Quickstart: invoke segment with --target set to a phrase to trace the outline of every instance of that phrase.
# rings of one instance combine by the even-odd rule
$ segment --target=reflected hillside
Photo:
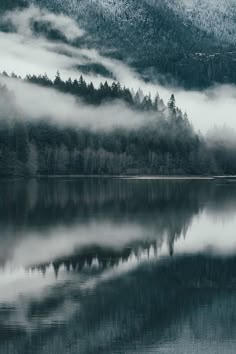
[[[19,180],[1,181],[0,190],[1,197],[0,202],[0,223],[3,228],[13,224],[18,228],[54,227],[61,224],[68,225],[79,222],[86,222],[92,217],[97,219],[106,217],[118,221],[128,219],[136,220],[138,214],[144,216],[147,221],[155,215],[163,215],[167,212],[177,214],[177,219],[189,219],[190,215],[195,215],[200,212],[202,208],[210,206],[212,210],[221,211],[220,205],[232,207],[236,207],[236,182],[198,180],[138,180],[90,178],[64,179]]]
[[[60,270],[69,272],[88,273],[100,272],[117,267],[122,264],[128,263],[132,258],[137,263],[143,260],[148,260],[157,257],[158,251],[162,244],[158,245],[157,241],[153,242],[141,242],[141,241],[119,250],[91,246],[79,252],[69,256],[56,259],[49,263],[34,265],[28,269],[40,271],[45,275],[48,270],[50,271],[52,267],[57,278]]]
[[[118,274],[114,271],[105,278],[99,278],[97,273],[93,273],[95,280],[91,281],[92,274],[88,277],[66,279],[51,286],[50,290],[38,296],[29,296],[24,299],[24,310],[5,306],[4,313],[5,319],[2,323],[1,331],[4,331],[4,323],[14,323],[4,341],[0,340],[1,352],[5,353],[13,346],[18,349],[14,353],[28,353],[30,349],[37,353],[47,353],[66,352],[66,344],[68,340],[72,343],[71,352],[94,353],[128,352],[129,347],[149,343],[152,336],[152,344],[156,351],[161,348],[166,337],[170,335],[175,344],[191,322],[191,332],[199,338],[209,340],[212,344],[217,343],[219,332],[223,339],[233,342],[235,333],[236,313],[235,291],[236,263],[235,257],[224,259],[216,257],[197,256],[189,257],[164,258],[158,261],[145,262],[135,269],[124,270]],[[202,329],[201,323],[207,320],[208,329],[207,336]],[[139,353],[145,353],[145,349],[141,346]],[[40,335],[35,333],[40,329]],[[229,315],[232,320],[228,322]],[[211,314],[214,308],[214,316]]]
[[[12,263],[17,266],[30,266],[50,263],[79,254],[85,250],[94,257],[98,256],[94,249],[108,250],[111,254],[115,253],[119,255],[126,254],[128,248],[136,248],[144,243],[160,245],[167,242],[171,256],[174,251],[174,242],[182,236],[186,235],[193,221],[206,212],[218,219],[223,218],[227,211],[227,217],[233,217],[236,209],[236,183],[224,181],[156,180],[128,180],[122,179],[72,178],[70,179],[59,179],[21,180],[2,181],[0,188],[1,197],[0,202],[0,219],[1,237],[0,264]]]
[[[137,353],[144,354],[155,352],[176,354],[204,352],[204,348],[213,348],[208,354],[223,353],[233,353],[236,328],[236,240],[235,236],[236,220],[236,183],[232,180],[197,181],[183,180],[141,180],[82,178],[65,179],[14,180],[1,182],[0,217],[1,239],[0,259],[0,352],[4,354],[41,354],[78,353],[87,354],[134,353],[134,348],[138,348]],[[227,340],[227,352],[223,342]]]
[[[189,212],[195,214],[199,211],[202,201],[204,204],[206,197],[206,192],[210,197],[209,184],[202,182],[194,182],[194,189],[192,182],[170,181],[141,181],[114,179],[92,179],[54,179],[30,180],[27,182],[23,180],[9,181],[1,183],[0,221],[2,226],[12,225],[14,223],[17,227],[28,228],[49,227],[63,224],[68,225],[79,222],[85,222],[93,217],[97,219],[106,217],[118,221],[128,218],[137,219],[137,215],[141,214],[150,219],[158,212],[163,214],[167,211],[176,211],[177,207],[179,211],[188,208]],[[6,210],[6,200],[8,207]]]

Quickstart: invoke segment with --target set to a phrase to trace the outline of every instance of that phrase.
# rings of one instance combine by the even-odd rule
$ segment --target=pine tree
[[[168,103],[169,118],[171,119],[176,118],[176,102],[174,94],[172,94]]]
[[[160,109],[160,97],[158,93],[157,93],[154,100],[154,105],[153,103],[154,109],[155,111],[159,111]]]
[[[65,85],[65,83],[61,80],[60,73],[58,70],[57,73],[53,83],[55,87],[59,90],[60,90],[64,91]]]
[[[176,102],[174,94],[172,94],[168,103],[168,107],[170,111],[174,112],[176,108]]]

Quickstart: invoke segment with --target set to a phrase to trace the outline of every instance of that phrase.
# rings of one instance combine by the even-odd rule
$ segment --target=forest
[[[46,119],[36,120],[24,118],[15,101],[14,94],[6,85],[0,84],[0,176],[4,177],[13,176],[71,175],[201,175],[236,174],[236,149],[234,145],[228,144],[213,137],[207,139],[195,131],[190,122],[186,113],[182,112],[177,106],[174,95],[171,96],[167,106],[158,95],[153,99],[151,95],[145,96],[141,90],[134,92],[116,82],[111,84],[103,83],[96,89],[92,83],[87,83],[82,76],[77,80],[62,80],[59,72],[53,81],[46,76],[29,75],[23,79],[12,73],[11,77],[31,84],[35,84],[72,95],[78,99],[78,105],[82,103],[87,105],[100,106],[107,102],[120,101],[126,104],[129,109],[140,114],[149,112],[156,115],[155,121],[145,123],[140,127],[130,129],[116,128],[110,131],[92,130],[85,128],[60,125]],[[4,72],[1,77],[8,75]]]

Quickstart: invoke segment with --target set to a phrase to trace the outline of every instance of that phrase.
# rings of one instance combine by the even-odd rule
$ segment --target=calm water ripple
[[[0,191],[1,196],[0,203],[0,350],[0,354],[33,354],[122,353],[159,354],[236,353],[236,183],[232,180],[184,180],[69,178],[62,179],[16,180],[1,180]]]

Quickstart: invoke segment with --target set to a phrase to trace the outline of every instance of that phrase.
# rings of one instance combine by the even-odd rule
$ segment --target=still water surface
[[[146,353],[174,354],[209,353],[236,353],[236,180],[194,180],[74,179],[15,180],[2,180],[0,186],[0,354],[47,354]]]

